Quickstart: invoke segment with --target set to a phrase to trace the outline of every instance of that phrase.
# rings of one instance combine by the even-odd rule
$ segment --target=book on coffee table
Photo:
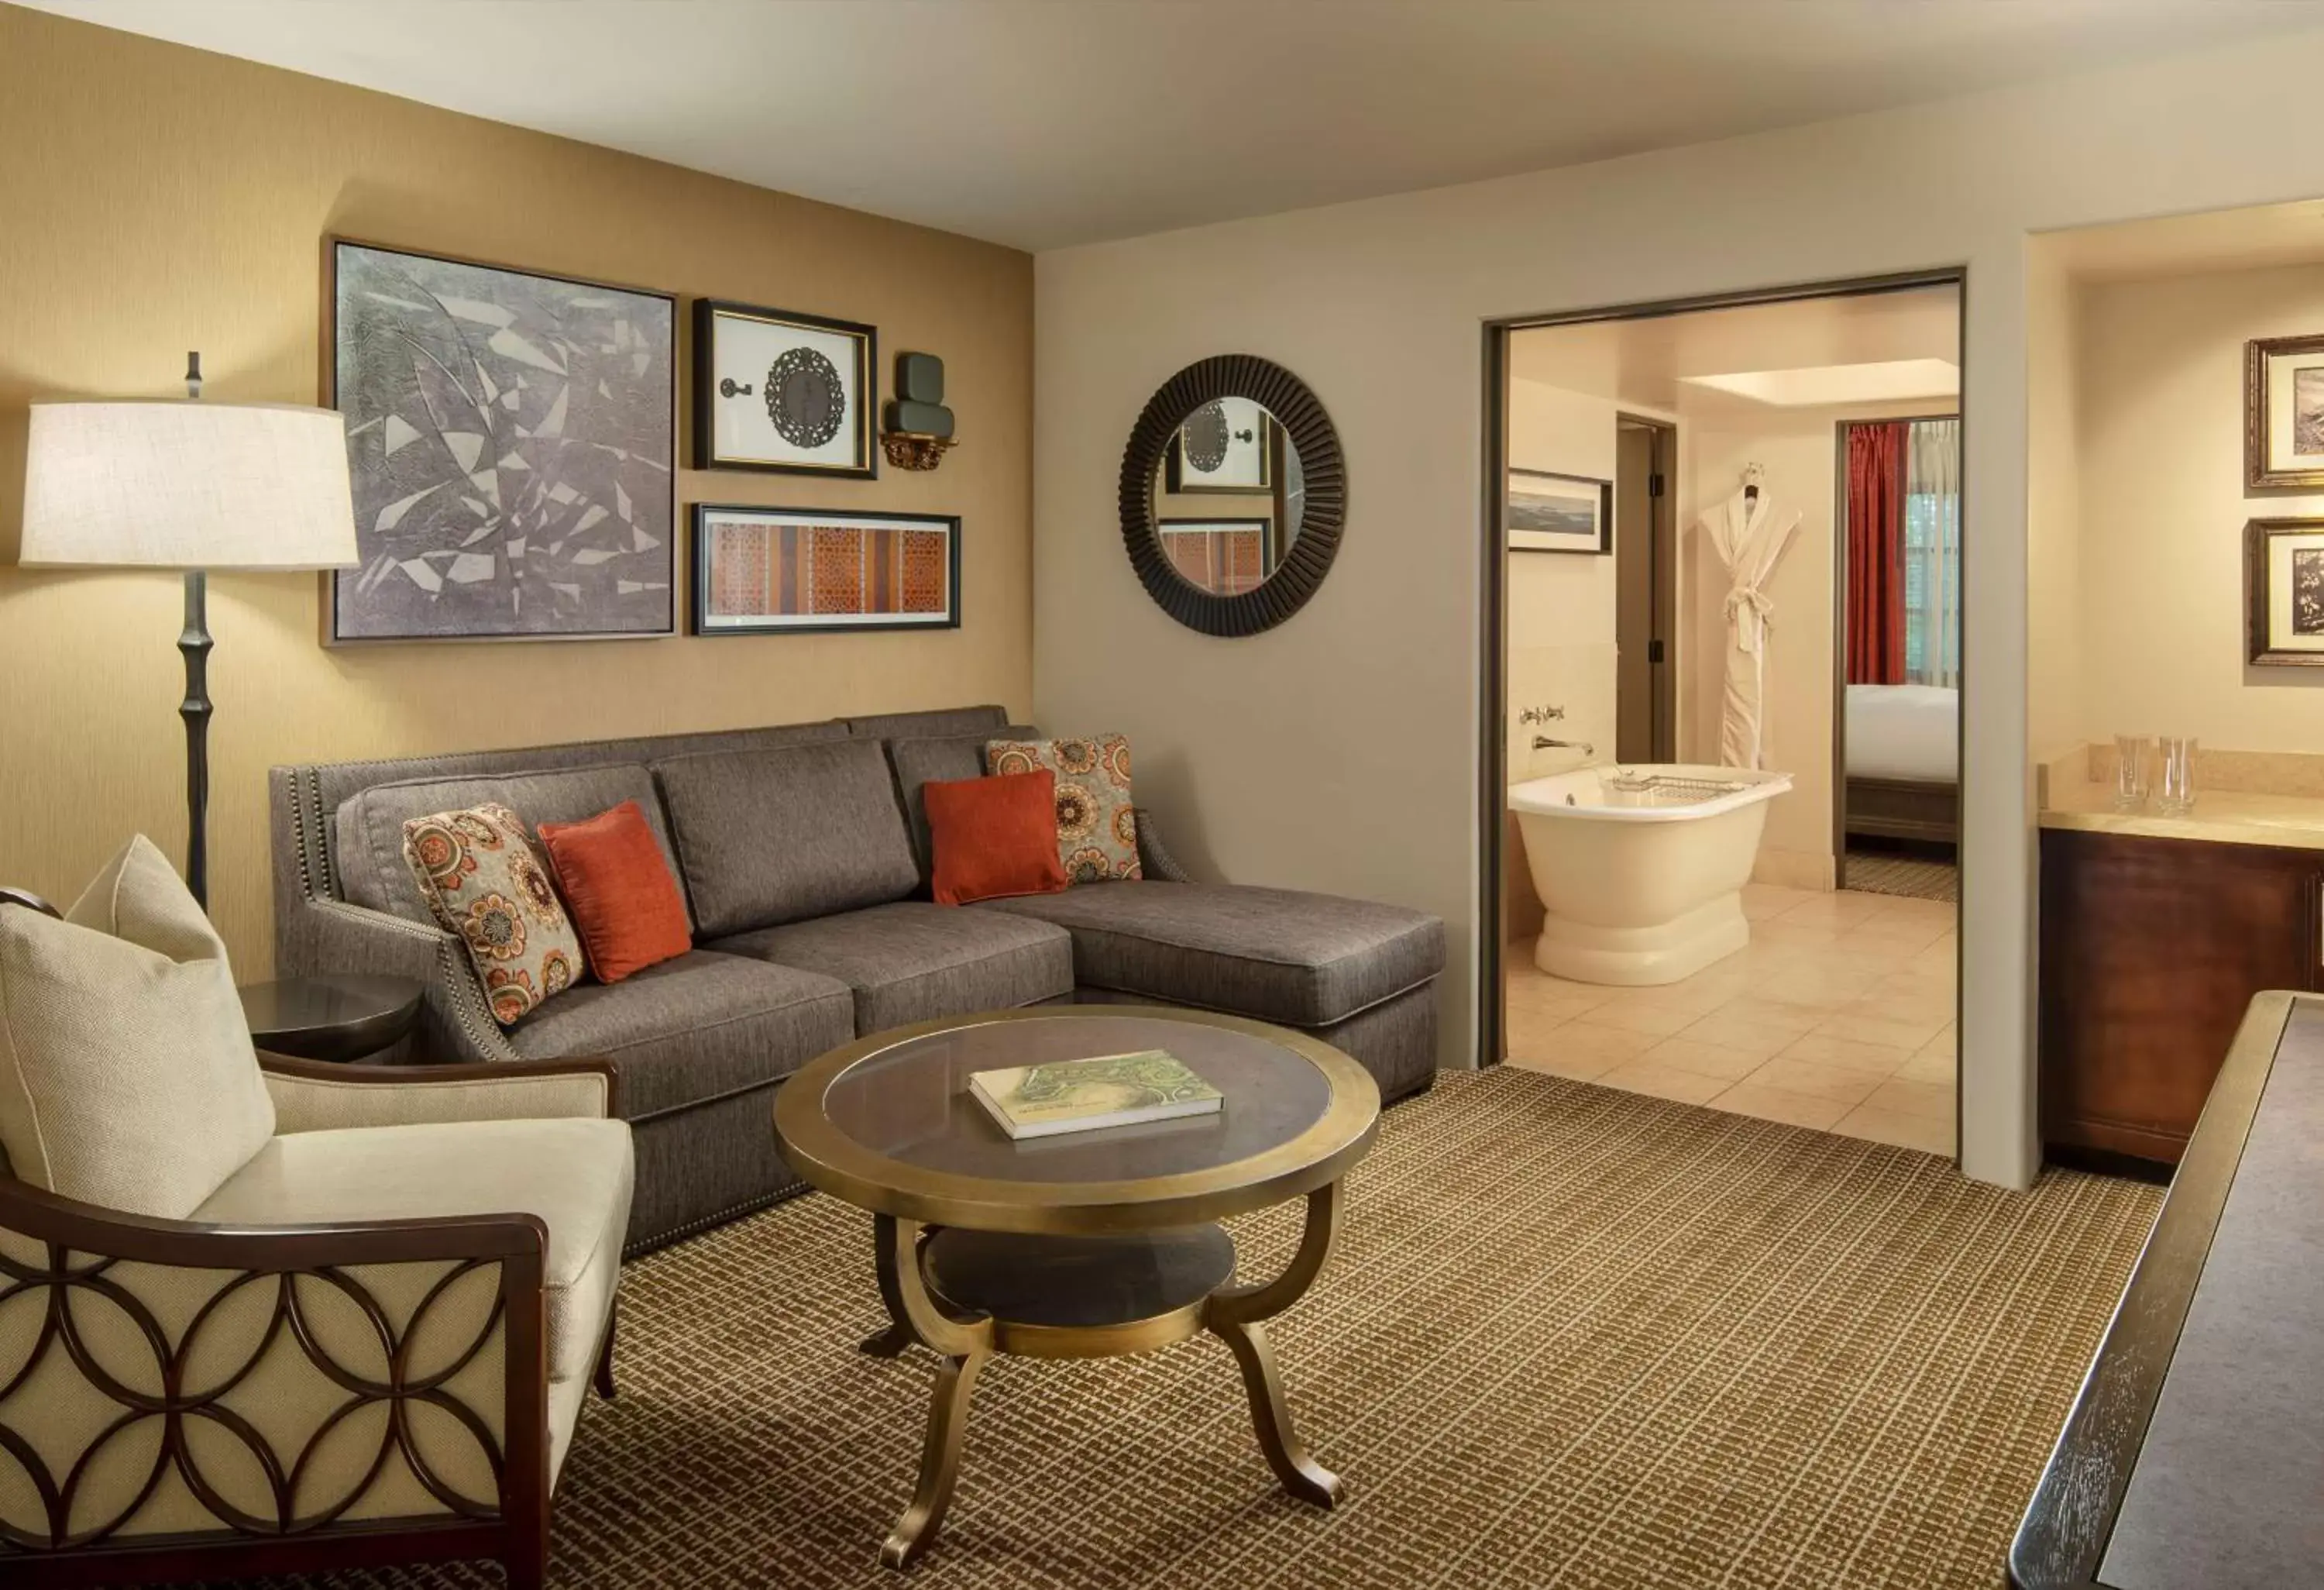
[[[1165,1049],[1147,1050],[973,1073],[969,1091],[1011,1139],[1024,1139],[1216,1113],[1222,1106],[1222,1094]]]

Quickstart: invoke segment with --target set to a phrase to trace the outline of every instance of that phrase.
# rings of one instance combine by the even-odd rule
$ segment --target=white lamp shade
[[[32,405],[20,562],[26,565],[124,565],[222,569],[318,569],[352,566],[356,555],[344,419],[337,411],[300,406],[157,401],[36,403]]]

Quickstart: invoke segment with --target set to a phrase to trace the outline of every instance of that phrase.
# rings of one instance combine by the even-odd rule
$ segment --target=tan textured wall
[[[545,271],[829,314],[878,325],[883,362],[901,348],[943,356],[963,443],[934,475],[885,471],[875,484],[680,471],[680,511],[697,500],[954,513],[964,516],[964,628],[960,632],[326,650],[318,644],[317,576],[214,578],[212,905],[243,976],[262,975],[271,956],[263,773],[273,763],[742,725],[984,699],[1030,707],[1031,262],[1028,255],[360,90],[0,5],[0,881],[69,896],[134,829],[179,853],[183,827],[178,580],[173,573],[17,570],[26,404],[35,397],[173,393],[187,348],[200,347],[217,399],[313,402],[320,387],[323,238],[332,234]]]

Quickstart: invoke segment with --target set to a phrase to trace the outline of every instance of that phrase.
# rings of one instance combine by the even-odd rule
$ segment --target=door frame
[[[1663,481],[1664,490],[1649,495],[1652,505],[1647,537],[1650,642],[1662,641],[1665,656],[1658,661],[1650,657],[1649,763],[1676,761],[1677,523],[1675,483],[1679,454],[1679,426],[1677,421],[1616,409],[1617,432],[1626,427],[1652,432],[1655,438],[1652,472]],[[1618,559],[1623,550],[1622,530],[1618,513],[1614,541]],[[1618,644],[1620,630],[1618,612]]]
[[[1966,328],[1969,270],[1966,264],[1491,319],[1482,322],[1481,393],[1483,410],[1479,537],[1480,550],[1480,619],[1479,765],[1476,795],[1479,838],[1478,978],[1475,998],[1478,1068],[1498,1065],[1506,1058],[1506,907],[1507,669],[1507,551],[1501,520],[1508,458],[1508,338],[1517,330],[1627,319],[1660,318],[1704,310],[1951,286],[1961,295],[1960,324]],[[1966,736],[1969,670],[1964,636],[1962,737]],[[1960,1068],[1956,1065],[1956,1164],[1960,1155]],[[1964,498],[1967,492],[1967,404],[1962,401]],[[1964,395],[1968,386],[1966,335],[1962,335],[1960,361]],[[1956,1032],[1962,996],[1957,948]],[[1966,905],[1969,880],[1963,867],[1961,893]],[[1964,569],[1969,551],[1964,534]]]

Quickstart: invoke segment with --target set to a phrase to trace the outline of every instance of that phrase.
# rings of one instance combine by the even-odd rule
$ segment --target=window
[[[1903,533],[1905,675],[1910,682],[1958,689],[1960,679],[1960,421],[1956,419],[1912,422],[1908,432]]]

